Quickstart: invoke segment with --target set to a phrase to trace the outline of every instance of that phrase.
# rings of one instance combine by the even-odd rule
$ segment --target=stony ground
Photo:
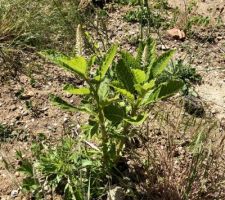
[[[32,86],[30,77],[20,74],[16,80],[11,80],[5,83],[0,86],[0,123],[12,126],[16,128],[10,136],[1,136],[0,150],[0,159],[6,158],[8,162],[16,165],[15,156],[16,150],[21,150],[25,152],[29,149],[29,145],[32,139],[39,133],[44,133],[50,138],[57,138],[66,133],[65,125],[70,122],[77,124],[81,123],[84,119],[78,115],[74,116],[61,111],[50,104],[47,97],[51,93],[56,93],[75,104],[79,103],[79,99],[66,95],[62,92],[62,88],[63,84],[69,82],[77,84],[83,84],[79,80],[75,80],[68,74],[64,71],[44,61],[35,55],[30,56],[30,64],[34,70],[33,77],[36,81]],[[200,99],[204,102],[206,106],[220,122],[221,127],[225,127],[225,24],[219,27],[205,28],[200,28],[196,32],[199,37],[187,38],[184,41],[174,40],[168,37],[166,31],[161,33],[160,37],[163,44],[159,42],[157,50],[162,51],[168,48],[177,48],[177,53],[175,57],[185,59],[188,63],[191,59],[191,64],[196,67],[198,71],[203,77],[203,84],[196,86],[196,91],[198,92]],[[123,15],[130,7],[117,7],[109,11],[109,36],[112,41],[121,41],[121,45],[132,52],[136,48],[132,41],[138,33],[140,28],[138,24],[128,23],[123,20]],[[21,178],[19,173],[14,174],[14,169],[8,170],[4,167],[3,162],[0,162],[0,199],[11,199],[12,193],[18,190],[18,184]],[[219,14],[225,5],[224,1],[220,0],[209,1],[205,0],[200,3],[199,13],[208,14],[214,16]],[[209,36],[213,38],[213,42],[206,41],[205,38]],[[159,40],[159,36],[155,32],[152,36]],[[181,1],[177,1],[177,5],[182,7]],[[14,199],[23,199],[20,196]]]

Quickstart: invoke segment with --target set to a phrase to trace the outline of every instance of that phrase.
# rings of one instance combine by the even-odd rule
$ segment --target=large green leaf
[[[105,102],[103,101],[107,100],[109,89],[109,79],[106,79],[100,83],[98,90],[98,93],[97,91],[99,98],[100,102]]]
[[[81,56],[77,56],[79,57],[69,58],[64,58],[66,57],[60,58],[58,59],[62,66],[63,67],[66,69],[78,74],[83,77],[86,77],[87,68],[88,66],[87,62],[85,58]]]
[[[173,95],[181,89],[182,89],[183,85],[184,85],[183,81],[179,80],[171,80],[161,85],[160,86],[160,91],[158,97],[158,99],[163,99]]]
[[[118,125],[123,119],[125,115],[125,109],[116,104],[115,105],[111,104],[111,105],[105,107],[104,110],[104,114],[107,119],[112,122],[113,125]]]
[[[116,55],[117,50],[118,46],[117,45],[113,45],[107,53],[105,57],[105,59],[101,67],[100,71],[100,75],[101,79],[103,79],[108,70],[112,63]]]
[[[133,103],[135,99],[133,94],[132,94],[128,91],[125,89],[117,87],[112,85],[112,86],[116,91],[117,92],[119,93],[128,99],[128,102],[129,100],[132,104]]]
[[[149,40],[148,44],[147,44],[149,52],[148,56],[149,60],[148,58],[147,71],[147,77],[149,80],[149,78],[153,64],[157,58],[156,46],[156,42],[153,40]]]
[[[147,114],[143,114],[145,115],[140,115],[133,117],[128,117],[123,120],[135,126],[137,126],[143,124],[143,123],[146,119],[148,116]]]
[[[161,74],[168,65],[171,59],[175,52],[175,50],[171,50],[163,54],[157,59],[156,59],[151,68],[150,78],[155,77]]]
[[[87,107],[77,107],[70,104],[59,97],[55,95],[51,94],[49,95],[50,99],[50,100],[53,104],[54,105],[64,110],[72,112],[80,111],[81,112],[85,112],[91,114],[93,114],[93,112],[90,108],[86,106]]]
[[[135,83],[139,84],[144,82],[146,80],[146,76],[145,72],[139,69],[131,69],[131,71],[132,71]]]
[[[124,85],[125,89],[132,93],[135,93],[134,82],[133,73],[132,75],[131,69],[128,64],[127,64],[125,60],[121,59],[120,59],[117,64],[116,67],[116,72],[118,79],[122,84],[123,82],[123,87]]]
[[[149,91],[145,96],[142,101],[143,102],[141,103],[146,105],[150,103],[155,102],[159,100],[167,98],[173,95],[177,92],[182,88],[184,84],[183,81],[179,80],[171,80],[167,82],[160,85],[154,90]]]
[[[43,51],[39,53],[42,56],[46,58],[52,62],[64,68],[65,69],[77,74],[78,74],[83,77],[86,76],[87,66],[87,62],[85,58],[81,56],[71,58],[60,53],[52,51]]]
[[[152,80],[144,84],[143,87],[144,90],[147,91],[151,89],[155,86],[155,79],[152,79]]]
[[[134,56],[130,53],[126,51],[122,51],[121,53],[121,57],[122,59],[126,64],[129,69],[133,69],[140,68],[140,65]]]
[[[141,65],[142,58],[143,52],[145,45],[145,43],[141,41],[141,43],[140,41],[137,49],[137,52],[136,61]]]
[[[69,84],[64,87],[64,91],[68,92],[70,94],[81,95],[85,95],[90,94],[90,89],[88,88],[83,88],[85,87],[81,88],[77,88],[72,85]]]

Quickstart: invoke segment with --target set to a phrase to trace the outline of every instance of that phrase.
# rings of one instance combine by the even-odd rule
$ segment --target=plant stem
[[[129,123],[125,122],[124,126],[123,131],[124,138],[123,138],[120,140],[117,152],[117,160],[120,156],[120,152],[121,153],[124,146],[126,142],[127,137],[126,139],[125,134],[126,136],[128,132],[131,125]],[[135,116],[137,111],[138,105],[138,101],[135,106],[132,108],[131,117]]]
[[[98,87],[96,88],[94,88],[90,81],[87,78],[86,81],[90,87],[90,88],[92,92],[93,98],[95,99],[97,106],[98,115],[100,127],[101,127],[102,141],[101,140],[102,144],[103,156],[103,166],[106,166],[109,160],[108,153],[108,146],[107,146],[109,139],[109,137],[106,130],[105,123],[105,118],[103,109],[101,105],[101,103],[99,99],[98,92]]]

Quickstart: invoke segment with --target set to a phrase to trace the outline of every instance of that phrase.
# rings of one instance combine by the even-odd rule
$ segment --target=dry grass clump
[[[143,199],[161,200],[198,199],[225,199],[225,188],[223,184],[225,179],[224,156],[224,130],[221,130],[219,123],[210,116],[203,118],[196,118],[185,113],[181,105],[168,102],[164,102],[154,109],[154,113],[149,120],[141,130],[137,130],[140,134],[139,140],[141,143],[131,155],[132,167],[139,166],[139,170],[136,171],[139,177],[139,182],[135,187]]]

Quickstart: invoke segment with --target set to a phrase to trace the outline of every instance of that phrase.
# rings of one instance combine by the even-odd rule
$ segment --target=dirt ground
[[[62,85],[66,83],[83,84],[78,80],[74,80],[71,75],[51,64],[45,62],[34,54],[29,65],[36,70],[33,75],[35,82],[34,86],[31,86],[31,78],[21,74],[18,78],[5,83],[0,86],[0,123],[16,127],[12,137],[5,137],[0,144],[1,151],[0,158],[0,199],[11,199],[11,191],[20,189],[18,184],[21,179],[21,173],[14,173],[14,168],[10,171],[6,170],[3,164],[3,158],[9,162],[16,165],[15,156],[16,150],[28,151],[32,138],[39,133],[44,133],[50,138],[60,138],[61,135],[66,134],[65,124],[71,122],[77,125],[85,120],[80,116],[75,116],[60,110],[49,103],[48,98],[49,93],[58,94],[70,102],[75,104],[79,103],[79,99],[73,96],[65,95],[62,91]],[[199,38],[186,38],[185,41],[173,40],[168,38],[166,31],[161,33],[163,44],[170,48],[177,48],[176,58],[185,58],[187,63],[191,58],[192,64],[203,77],[203,83],[195,88],[200,98],[206,106],[220,122],[221,126],[225,127],[225,24],[219,27],[203,28],[196,30]],[[123,20],[123,14],[129,9],[125,7],[121,8],[118,7],[109,12],[109,20],[108,24],[110,41],[121,41],[121,46],[134,52],[135,47],[129,39],[138,34],[140,26],[136,23],[129,23]],[[197,12],[213,17],[219,15],[221,11],[225,6],[224,0],[204,0],[199,3],[199,7]],[[176,5],[183,9],[182,1],[178,0],[170,0],[172,6]],[[203,39],[209,36],[213,36],[213,42],[208,42]],[[158,49],[162,52],[162,44],[158,43]],[[222,17],[225,23],[225,11],[222,11]],[[26,199],[25,197],[19,196],[13,199]],[[151,35],[157,39],[160,37],[156,34]]]

